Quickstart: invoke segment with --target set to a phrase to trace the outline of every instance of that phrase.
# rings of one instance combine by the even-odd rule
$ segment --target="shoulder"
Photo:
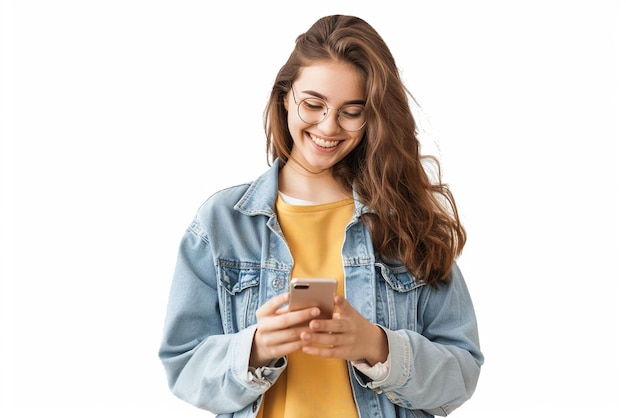
[[[197,211],[195,216],[189,225],[187,231],[207,242],[212,240],[214,233],[223,234],[228,232],[225,228],[229,225],[238,224],[241,214],[233,208],[248,189],[251,184],[245,183],[220,190],[209,196],[200,206]]]
[[[233,229],[240,229],[246,226],[250,226],[250,222],[258,222],[258,215],[272,216],[277,190],[277,164],[253,181],[231,186],[220,190],[211,195],[199,208],[193,223],[196,229],[218,233],[232,233]]]
[[[426,316],[434,315],[438,315],[442,312],[447,312],[447,316],[456,313],[462,315],[468,315],[473,313],[473,305],[469,290],[464,277],[456,261],[453,265],[451,277],[447,282],[439,283],[436,289],[429,286],[424,286],[425,292],[422,296],[422,306],[423,310],[422,314]]]
[[[232,186],[219,190],[208,197],[202,204],[197,211],[196,220],[200,221],[209,219],[217,215],[220,216],[230,212],[234,212],[235,205],[239,202],[248,190],[252,183],[243,183],[241,184]]]

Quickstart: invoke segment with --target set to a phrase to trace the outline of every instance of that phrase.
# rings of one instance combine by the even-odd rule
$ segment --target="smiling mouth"
[[[310,135],[310,136],[313,142],[317,145],[324,148],[331,148],[336,147],[339,143],[341,141],[328,141],[317,137],[311,134]]]

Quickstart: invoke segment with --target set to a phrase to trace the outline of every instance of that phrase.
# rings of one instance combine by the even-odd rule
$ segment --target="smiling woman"
[[[163,318],[181,232],[200,230],[190,220],[207,195],[222,189],[255,179],[266,170],[263,113],[277,73],[293,50],[295,38],[323,14],[354,13],[374,26],[392,49],[402,79],[418,99],[420,153],[438,156],[445,180],[452,187],[469,240],[457,262],[468,282],[479,321],[481,349],[488,355],[475,393],[452,418],[612,417],[626,389],[621,339],[624,328],[624,238],[625,147],[626,3],[622,1],[405,1],[317,0],[313,9],[281,0],[265,2],[27,0],[0,3],[0,417],[22,418],[56,414],[68,418],[161,414],[183,418],[214,416],[170,395],[156,351],[163,332]],[[354,171],[337,167],[336,178],[352,180],[352,197],[325,205],[301,206],[333,199],[312,193],[312,201],[297,201],[276,187],[264,206],[237,206],[238,219],[220,215],[210,219],[211,241],[194,241],[186,234],[175,282],[192,281],[202,290],[197,299],[171,303],[168,321],[178,317],[180,335],[170,330],[172,359],[166,359],[176,391],[198,405],[224,383],[239,394],[260,393],[257,386],[248,389],[247,360],[235,363],[245,328],[259,324],[253,306],[288,287],[290,276],[313,269],[316,275],[347,276],[344,295],[361,316],[393,335],[433,337],[432,326],[422,328],[412,308],[426,306],[415,295],[428,289],[404,271],[405,264],[368,259],[371,234],[361,226],[380,200],[376,213],[414,212],[413,208],[399,209],[355,186],[369,178],[357,160]],[[384,107],[366,92],[364,137],[348,158],[365,145],[390,166],[372,165],[366,171],[379,174],[378,187],[403,183],[389,173],[403,148],[386,151],[376,144],[376,131],[396,133],[388,139],[400,141],[405,119],[393,119],[397,105]],[[322,96],[333,119],[345,100],[330,91],[311,91],[290,74],[271,103],[282,107],[271,113],[282,119],[287,94],[291,103]],[[318,256],[336,253],[344,245],[358,244],[364,252],[349,252],[338,268],[319,264]],[[369,385],[382,392],[375,400],[386,405],[399,355],[389,355],[390,380]],[[223,252],[185,270],[185,256],[194,247]],[[269,153],[270,161],[288,161],[291,137],[286,135],[285,152]],[[276,121],[270,147],[281,147],[279,128],[288,124]],[[344,363],[351,379],[368,379],[349,361]],[[236,260],[226,250],[237,242],[248,251]],[[319,217],[315,242],[304,223]],[[345,222],[343,210],[370,200]],[[259,232],[271,230],[267,247],[257,245]],[[200,390],[203,379],[192,371],[204,369],[210,390]],[[381,128],[376,111],[395,123]],[[370,283],[352,280],[361,273],[378,281]],[[365,92],[380,86],[363,80]],[[221,375],[220,364],[235,366]],[[345,224],[337,234],[332,220]],[[269,389],[257,398],[266,404]],[[277,253],[288,244],[288,257]],[[292,361],[280,376],[294,370]],[[259,195],[248,194],[248,205]]]
[[[343,197],[351,197],[351,190],[341,187],[332,174],[332,168],[354,150],[364,136],[366,120],[365,115],[364,87],[361,78],[351,65],[344,62],[326,60],[301,69],[299,77],[294,82],[290,93],[284,96],[285,109],[287,110],[289,131],[292,144],[279,178],[279,189],[296,198],[321,202],[336,200]],[[329,108],[326,101],[330,99],[335,108]],[[302,97],[300,102],[296,101],[297,96]],[[318,194],[320,189],[324,191],[323,195]],[[319,184],[323,178],[326,184]],[[305,173],[315,174],[314,178]],[[300,90],[296,95],[296,85]],[[290,175],[301,172],[301,175]]]
[[[466,238],[451,191],[438,179],[432,182],[426,173],[407,94],[387,45],[367,22],[354,16],[333,15],[322,18],[297,39],[295,49],[277,74],[265,111],[268,158],[272,168],[251,183],[220,190],[204,203],[184,235],[173,280],[160,354],[172,391],[186,401],[226,417],[296,417],[340,416],[428,417],[446,415],[469,399],[475,390],[483,361],[472,300],[456,261]],[[290,279],[329,279],[338,283],[333,317],[323,319],[318,305],[288,310]]]

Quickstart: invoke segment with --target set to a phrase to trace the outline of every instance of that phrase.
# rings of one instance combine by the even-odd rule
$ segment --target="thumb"
[[[350,307],[350,305],[344,296],[338,295],[336,295],[334,300],[335,306],[335,313],[338,314],[343,314],[347,313],[347,312]]]

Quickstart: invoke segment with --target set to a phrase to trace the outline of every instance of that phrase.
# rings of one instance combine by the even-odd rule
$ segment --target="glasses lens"
[[[305,123],[312,124],[316,124],[322,122],[325,118],[329,111],[326,103],[320,99],[310,98],[302,100],[298,105],[298,113],[300,117]],[[365,124],[364,106],[351,105],[341,108],[338,112],[337,121],[341,128],[348,131],[359,131]]]
[[[328,111],[326,103],[320,100],[308,98],[301,101],[298,106],[298,113],[301,119],[306,123],[312,124],[316,124],[322,121],[325,117]]]
[[[363,106],[350,105],[352,106],[346,106],[339,110],[338,119],[339,124],[344,130],[351,131],[356,131],[360,129],[364,126],[365,122],[365,112]]]

